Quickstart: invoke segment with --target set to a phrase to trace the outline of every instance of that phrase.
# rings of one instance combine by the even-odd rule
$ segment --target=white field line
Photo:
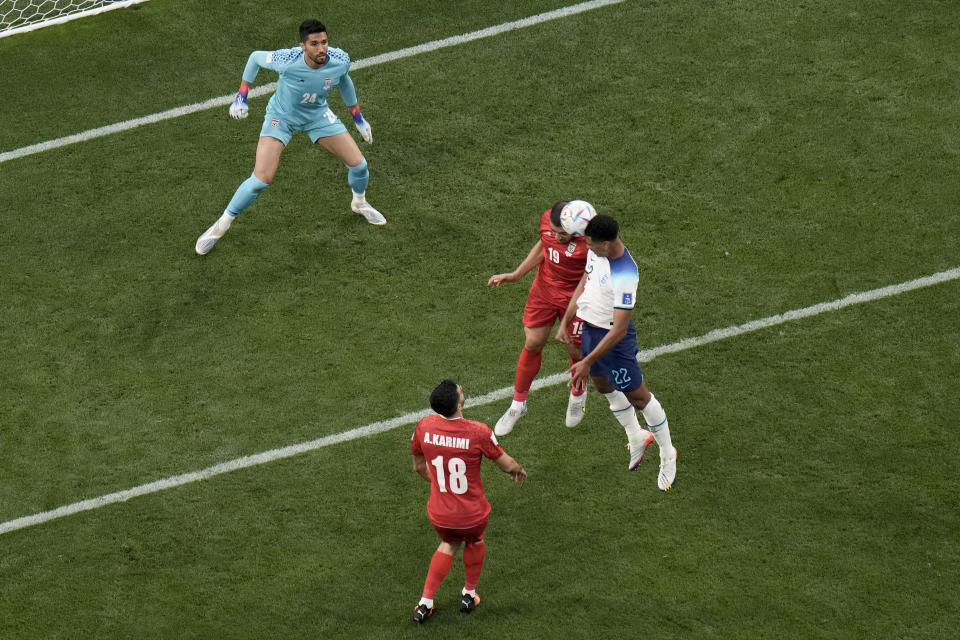
[[[593,0],[487,28],[355,61],[351,65],[351,70],[360,69],[454,46],[542,23],[625,1],[621,0]],[[0,163],[129,130],[190,114],[212,108],[228,106],[232,103],[235,93],[152,114],[67,136],[0,153]],[[275,82],[254,88],[249,92],[248,99],[273,93],[277,86]]]
[[[237,470],[244,469],[314,451],[333,445],[386,432],[405,425],[413,424],[433,412],[429,408],[313,440],[231,460],[197,471],[170,477],[117,492],[59,507],[55,509],[19,518],[0,524],[0,535],[68,516],[199,481]],[[638,361],[646,362],[659,355],[678,352],[785,323],[842,309],[846,307],[894,296],[925,287],[960,279],[960,266],[952,269],[902,283],[863,292],[855,293],[834,301],[822,303],[734,326],[714,330],[698,337],[686,339],[639,352]],[[466,407],[475,407],[512,397],[513,387],[509,386],[466,399]],[[532,390],[564,383],[569,377],[565,371],[535,380]]]

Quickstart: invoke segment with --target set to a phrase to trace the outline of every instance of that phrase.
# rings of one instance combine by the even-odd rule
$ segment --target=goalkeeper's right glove
[[[235,119],[245,119],[248,115],[247,96],[248,92],[241,89],[237,94],[229,109],[229,115]]]

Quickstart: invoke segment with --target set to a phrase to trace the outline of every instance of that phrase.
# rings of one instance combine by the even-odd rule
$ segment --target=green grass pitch
[[[364,147],[373,175],[367,197],[390,221],[377,229],[350,212],[346,171],[300,135],[285,152],[277,178],[208,257],[197,257],[192,246],[250,171],[266,98],[253,99],[249,120],[234,122],[222,107],[0,163],[0,523],[254,454],[422,410],[436,382],[453,376],[471,397],[510,385],[522,339],[520,320],[529,281],[490,291],[488,275],[514,268],[536,240],[537,215],[558,199],[584,198],[617,217],[643,275],[635,319],[642,349],[960,266],[960,4],[938,0],[627,1],[351,73],[376,143]],[[531,473],[520,488],[490,465],[484,479],[493,507],[479,609],[468,617],[456,612],[463,567],[458,561],[437,596],[438,611],[422,628],[409,620],[437,540],[424,514],[428,486],[410,468],[408,426],[0,535],[0,638],[130,638],[949,638],[960,628],[959,480],[960,282],[953,281],[666,355],[643,365],[651,388],[664,404],[680,454],[678,484],[666,495],[656,491],[655,452],[636,475],[626,472],[623,432],[594,390],[579,428],[563,428],[566,391],[558,385],[533,392],[528,415],[502,443]],[[354,61],[551,11],[574,0],[363,0],[324,4],[153,0],[144,4],[0,40],[0,152],[233,93],[249,51],[295,44],[297,24],[315,12]],[[467,416],[492,424],[508,404],[505,400],[468,409]],[[564,370],[560,344],[545,349],[543,375]],[[343,119],[349,116],[335,93],[330,103]]]

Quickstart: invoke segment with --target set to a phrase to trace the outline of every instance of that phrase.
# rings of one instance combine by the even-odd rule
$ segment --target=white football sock
[[[417,606],[421,605],[425,605],[429,608],[433,608],[434,606],[434,600],[432,599],[425,598],[421,598]]]
[[[642,411],[650,432],[652,432],[662,453],[666,452],[672,454],[673,448],[670,434],[668,421],[665,412],[657,399],[651,394],[650,400]]]
[[[643,430],[639,423],[635,409],[628,399],[622,392],[616,390],[612,392],[604,394],[608,401],[610,409],[618,421],[624,428],[629,441],[631,445],[638,446],[642,445],[644,438]]]

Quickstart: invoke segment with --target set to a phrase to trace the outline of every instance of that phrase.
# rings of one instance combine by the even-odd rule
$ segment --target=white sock
[[[628,399],[622,392],[616,390],[612,392],[604,394],[608,401],[610,409],[618,421],[624,428],[630,444],[636,446],[640,446],[644,440],[643,430],[639,423],[635,409]]]
[[[236,216],[225,210],[224,212],[218,221],[223,228],[225,229],[229,228]]]
[[[673,450],[668,421],[665,412],[657,399],[651,394],[650,400],[642,411],[650,432],[652,432],[661,451],[661,455],[665,453],[672,454]]]
[[[509,410],[522,411],[527,401],[512,400],[511,406]]]
[[[469,590],[464,587],[462,590],[462,595],[470,595],[471,597],[475,597],[476,595],[476,591],[475,589],[471,590]]]
[[[356,203],[361,203],[365,202],[365,193],[366,192],[362,193],[353,192],[353,202]]]
[[[429,608],[433,608],[434,606],[434,600],[432,599],[425,598],[421,598],[417,606],[421,605],[425,605]]]

